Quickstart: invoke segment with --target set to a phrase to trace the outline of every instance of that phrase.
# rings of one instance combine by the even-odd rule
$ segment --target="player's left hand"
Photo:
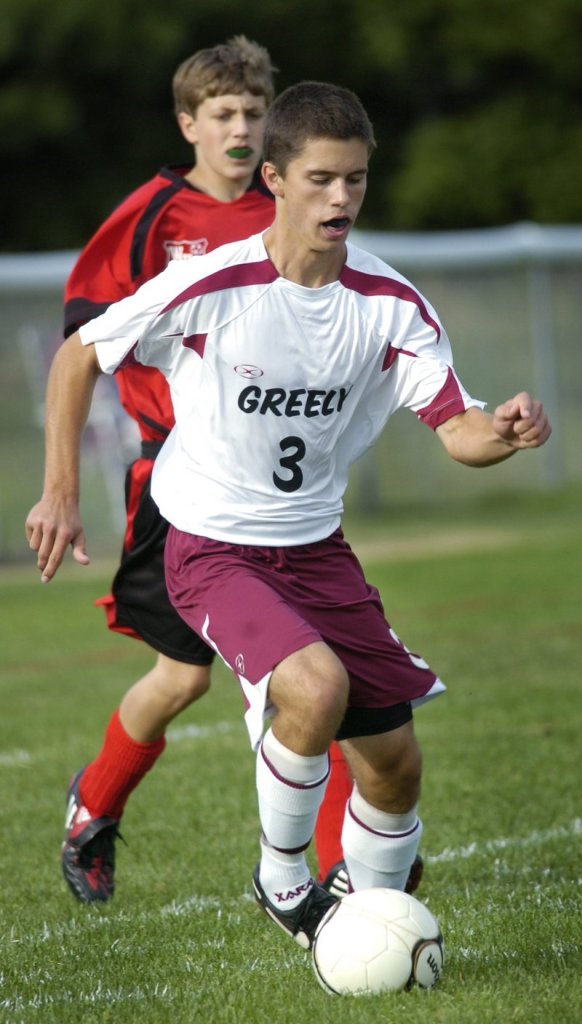
[[[493,427],[497,434],[515,448],[522,449],[539,447],[547,441],[551,434],[551,427],[541,401],[532,399],[526,392],[522,392],[497,407],[493,415]]]

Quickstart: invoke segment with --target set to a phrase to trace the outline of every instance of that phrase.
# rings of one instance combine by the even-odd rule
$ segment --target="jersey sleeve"
[[[205,263],[215,254],[195,260],[171,261],[164,271],[147,281],[133,294],[109,306],[104,313],[78,328],[82,344],[94,344],[100,368],[106,375],[136,364],[156,368],[167,378],[171,376],[179,360],[186,330],[186,321],[193,323],[208,316],[204,309],[203,288],[197,298],[185,302],[191,288],[204,276]]]
[[[405,327],[396,337],[389,348],[384,361],[384,368],[394,374],[392,384],[398,396],[398,405],[410,409],[420,421],[434,430],[449,419],[472,406],[483,408],[485,403],[471,397],[462,384],[454,369],[451,347],[447,334],[433,309],[425,302],[415,309]]]
[[[180,331],[180,306],[162,315],[162,311],[175,293],[174,281],[177,264],[170,264],[166,271],[142,285],[136,292],[110,305],[105,312],[78,328],[83,345],[94,344],[100,368],[105,374],[111,374],[133,362],[157,366],[164,374],[167,367],[169,350],[175,346],[175,333]]]

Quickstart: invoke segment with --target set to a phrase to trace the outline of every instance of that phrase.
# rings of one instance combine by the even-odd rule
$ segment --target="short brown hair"
[[[277,70],[273,65],[267,49],[241,35],[236,35],[221,45],[199,51],[181,63],[173,77],[174,108],[176,115],[184,111],[194,117],[198,107],[206,98],[230,94],[239,95],[244,92],[264,97],[268,106],[274,95],[273,75]]]
[[[299,156],[308,141],[323,138],[347,140],[353,138],[361,139],[367,146],[370,154],[376,146],[372,124],[359,98],[348,89],[328,83],[304,81],[286,89],[276,98],[267,113],[263,147],[264,159],[274,165],[283,176],[289,162]]]

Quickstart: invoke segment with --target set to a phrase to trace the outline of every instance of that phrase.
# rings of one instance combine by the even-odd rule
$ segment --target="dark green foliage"
[[[218,0],[209,4],[170,0],[146,5],[135,0],[104,0],[100,3],[63,0],[4,0],[0,49],[0,133],[4,182],[0,195],[3,251],[74,248],[81,245],[115,203],[164,163],[191,157],[173,122],[170,80],[177,63],[194,51],[242,31],[267,46],[280,70],[279,89],[301,78],[331,79],[354,89],[362,97],[375,124],[380,149],[374,157],[369,191],[360,226],[381,230],[444,229],[494,225],[528,219],[545,223],[582,221],[582,194],[577,184],[582,153],[582,63],[579,58],[582,10],[577,0],[556,0],[551,4],[468,0],[358,0],[272,0],[271,4]]]

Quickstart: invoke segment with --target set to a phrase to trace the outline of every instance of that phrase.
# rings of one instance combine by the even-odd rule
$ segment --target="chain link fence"
[[[582,480],[582,227],[546,227],[526,224],[480,231],[425,234],[353,233],[352,242],[375,253],[411,280],[437,310],[452,341],[456,369],[470,393],[488,403],[489,409],[521,389],[542,397],[553,422],[553,437],[545,448],[484,471],[471,471],[452,462],[430,432],[405,410],[392,418],[377,445],[354,466],[346,503],[348,510],[371,514],[414,504],[454,502],[463,496],[494,495],[517,489],[555,489]],[[44,386],[51,359],[61,340],[63,285],[77,253],[0,255],[0,562],[31,559],[24,535],[24,519],[42,488]],[[92,554],[117,554],[123,523],[123,479],[126,464],[138,451],[135,430],[119,405],[113,381],[103,378],[99,384],[84,442],[82,510]]]

